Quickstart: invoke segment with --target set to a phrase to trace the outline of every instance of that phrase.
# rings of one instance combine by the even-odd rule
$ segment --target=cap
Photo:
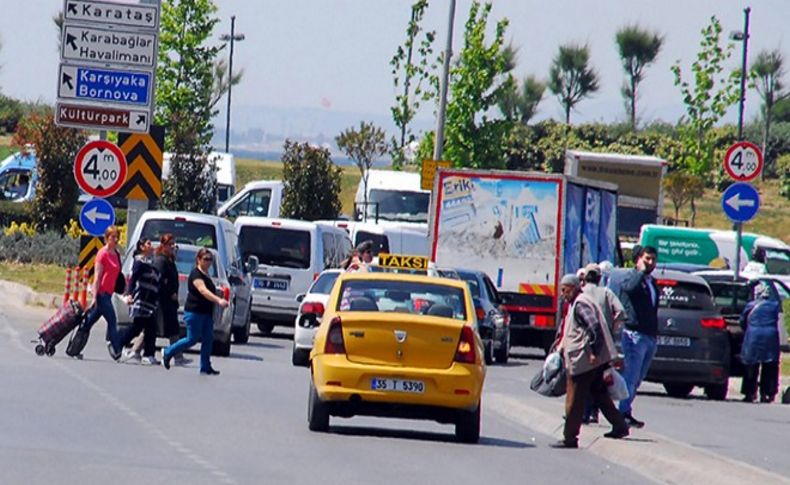
[[[598,264],[594,263],[588,263],[584,268],[584,270],[585,274],[590,275],[588,274],[594,273],[600,276],[601,272],[601,270]]]
[[[566,274],[561,278],[560,283],[562,285],[567,285],[577,287],[580,285],[580,281],[578,277],[574,274]]]

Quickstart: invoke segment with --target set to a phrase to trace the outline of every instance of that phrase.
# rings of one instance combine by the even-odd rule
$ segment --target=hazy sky
[[[412,0],[216,0],[221,20],[215,37],[230,30],[230,16],[235,13],[237,31],[246,34],[246,40],[236,45],[234,65],[245,70],[244,82],[233,90],[234,106],[310,108],[386,116],[395,96],[389,62],[398,45],[403,43]],[[790,0],[595,0],[495,0],[490,23],[506,16],[510,21],[506,36],[519,50],[516,74],[522,78],[531,73],[546,78],[552,57],[561,43],[589,43],[593,63],[601,77],[601,90],[592,98],[580,103],[572,121],[612,121],[625,118],[620,91],[623,75],[613,38],[618,27],[635,22],[664,34],[666,42],[657,62],[648,69],[638,110],[645,120],[660,119],[674,122],[683,112],[683,105],[669,68],[679,58],[688,77],[690,63],[698,51],[700,32],[713,14],[721,20],[725,33],[743,28],[743,8],[752,6],[750,56],[763,49],[780,48],[790,61],[790,44],[784,35],[790,16]],[[54,101],[59,54],[56,49],[56,30],[50,18],[63,8],[63,0],[0,0],[0,90],[7,95],[28,100]],[[423,27],[437,30],[437,52],[443,48],[446,37],[448,2],[433,0],[427,12]],[[454,52],[460,50],[464,24],[472,0],[458,0],[455,23]],[[562,110],[556,99],[548,93],[539,110],[539,118],[553,117],[562,120]],[[747,120],[756,113],[759,101],[755,90],[747,93]],[[741,46],[738,42],[730,66],[740,66]],[[736,121],[737,109],[730,110],[727,120]],[[430,108],[420,114],[421,119],[432,117]]]

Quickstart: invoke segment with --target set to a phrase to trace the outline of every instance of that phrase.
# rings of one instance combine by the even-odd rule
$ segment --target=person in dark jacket
[[[157,249],[154,264],[160,273],[160,313],[162,317],[164,336],[168,337],[171,345],[180,338],[179,333],[178,310],[179,276],[175,261],[177,248],[175,237],[169,232],[160,237],[160,244]],[[180,352],[174,356],[174,365],[186,365],[190,360],[183,357]]]
[[[160,362],[155,359],[156,321],[156,313],[159,301],[159,272],[153,265],[154,249],[149,239],[142,238],[136,244],[131,275],[127,288],[128,293],[125,297],[126,302],[130,305],[129,313],[133,320],[132,326],[119,336],[119,347],[124,347],[129,344],[136,335],[143,331],[144,335],[143,356],[141,362],[147,365],[156,365]]]
[[[755,402],[758,387],[758,373],[759,378],[760,401],[764,403],[773,402],[778,391],[779,356],[780,352],[780,339],[778,325],[780,306],[779,302],[771,299],[770,289],[761,283],[754,287],[754,299],[746,305],[740,317],[740,323],[744,330],[744,336],[741,352],[741,359],[745,367],[741,391],[744,395],[743,402]]]
[[[622,333],[622,349],[624,356],[624,368],[622,374],[628,387],[629,397],[619,402],[619,409],[629,426],[640,428],[644,426],[644,422],[636,419],[632,413],[632,406],[638,388],[646,376],[657,349],[656,339],[658,327],[658,303],[659,297],[658,288],[651,274],[657,264],[657,250],[650,245],[636,249],[634,254],[636,268],[631,270],[621,284],[621,296],[628,300],[631,312],[626,311],[627,318]]]

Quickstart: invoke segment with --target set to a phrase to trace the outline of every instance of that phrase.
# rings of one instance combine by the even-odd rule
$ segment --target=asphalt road
[[[434,484],[531,483],[789,483],[790,469],[786,445],[790,430],[790,405],[747,405],[734,401],[715,403],[699,398],[676,400],[654,391],[637,397],[636,411],[649,425],[625,440],[610,440],[600,437],[608,428],[602,425],[582,428],[581,450],[554,450],[547,446],[561,436],[563,401],[544,398],[528,390],[527,383],[542,362],[537,354],[518,354],[508,366],[490,366],[486,383],[481,443],[477,445],[455,444],[452,426],[426,422],[369,418],[332,419],[330,433],[311,433],[306,424],[308,370],[290,365],[291,342],[287,333],[268,338],[253,335],[249,345],[233,346],[230,358],[215,358],[214,366],[223,372],[219,377],[200,376],[196,366],[170,369],[115,363],[109,357],[103,342],[104,326],[97,323],[83,361],[66,357],[63,343],[53,358],[35,356],[32,342],[37,327],[52,311],[19,305],[19,298],[6,297],[0,307],[0,483],[174,483],[430,483]],[[648,391],[661,390],[650,384]]]

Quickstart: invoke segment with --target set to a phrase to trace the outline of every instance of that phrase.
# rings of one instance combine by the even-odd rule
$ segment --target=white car
[[[322,272],[309,288],[307,293],[298,295],[296,299],[301,303],[295,320],[294,343],[293,342],[292,362],[294,366],[309,366],[309,355],[312,349],[316,331],[321,322],[322,315],[335,282],[343,270],[339,269],[329,269]]]

